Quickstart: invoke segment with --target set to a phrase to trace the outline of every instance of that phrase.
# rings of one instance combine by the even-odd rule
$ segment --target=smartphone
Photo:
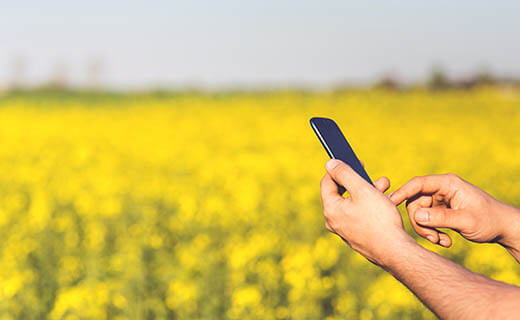
[[[361,163],[357,157],[338,126],[332,119],[317,117],[310,118],[310,124],[315,133],[328,154],[330,158],[341,160],[350,166],[352,169],[369,183],[373,185],[373,183]]]

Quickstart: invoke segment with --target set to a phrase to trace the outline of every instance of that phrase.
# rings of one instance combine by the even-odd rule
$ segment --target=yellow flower
[[[407,289],[325,230],[319,194],[319,183],[327,157],[308,124],[309,117],[322,114],[336,119],[372,177],[387,175],[395,188],[414,176],[453,171],[511,205],[520,206],[519,163],[520,91],[482,88],[470,91],[428,92],[421,89],[401,92],[378,90],[204,94],[181,93],[169,95],[89,95],[17,94],[0,96],[0,252],[0,315],[5,318],[100,319],[176,318],[181,319],[222,318],[251,319],[417,319],[434,317]],[[474,271],[518,286],[520,279],[520,266],[498,245],[469,244],[453,232],[454,246],[445,250],[421,240],[421,244],[464,265]],[[406,229],[414,233],[404,213]]]

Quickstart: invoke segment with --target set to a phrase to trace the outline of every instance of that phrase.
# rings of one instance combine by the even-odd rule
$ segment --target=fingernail
[[[327,170],[331,170],[335,168],[338,164],[338,160],[334,159],[329,159],[331,160],[328,160],[326,164],[326,168]]]
[[[427,210],[421,209],[417,211],[415,215],[415,219],[419,222],[428,222],[429,218],[429,214]]]
[[[435,241],[433,236],[430,235],[426,237],[430,242],[434,243],[434,241]]]
[[[440,244],[445,247],[449,246],[448,245],[448,241],[444,239],[442,239],[441,241],[440,239]]]

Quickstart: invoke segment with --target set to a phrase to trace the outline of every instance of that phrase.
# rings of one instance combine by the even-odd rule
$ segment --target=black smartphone
[[[311,126],[328,154],[330,158],[341,160],[347,164],[357,173],[368,182],[373,185],[373,183],[361,163],[357,157],[338,126],[333,120],[327,118],[313,117],[310,121]]]

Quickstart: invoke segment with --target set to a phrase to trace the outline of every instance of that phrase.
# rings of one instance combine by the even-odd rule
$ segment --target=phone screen
[[[338,126],[332,119],[315,117],[310,119],[311,126],[330,157],[334,159],[338,159],[348,164],[351,168],[368,182],[373,185],[371,180]]]

